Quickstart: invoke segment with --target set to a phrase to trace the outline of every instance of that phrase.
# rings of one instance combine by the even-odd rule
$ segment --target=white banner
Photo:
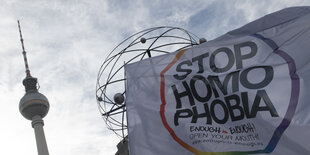
[[[130,155],[161,155],[184,154],[218,155],[255,154],[301,155],[310,154],[309,140],[310,136],[310,53],[310,7],[297,7],[282,10],[264,17],[226,34],[214,40],[186,50],[176,52],[127,65],[125,69],[127,81],[126,101],[128,121]]]

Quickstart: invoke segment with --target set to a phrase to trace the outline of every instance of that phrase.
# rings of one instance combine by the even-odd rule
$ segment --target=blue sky
[[[23,154],[28,155],[37,153],[33,130],[30,122],[22,117],[18,109],[19,100],[24,94],[22,81],[25,76],[22,54],[17,25],[17,20],[20,20],[30,67],[32,75],[38,78],[41,86],[40,91],[48,97],[51,105],[50,111],[44,119],[45,123],[44,127],[50,154],[59,155],[89,155],[116,154],[116,146],[120,139],[106,128],[105,124],[100,115],[95,97],[95,87],[97,74],[100,66],[110,51],[120,42],[134,33],[147,28],[158,26],[172,26],[184,28],[200,37],[210,40],[267,14],[287,7],[296,6],[310,5],[310,1],[304,0],[262,0],[258,1],[250,0],[233,0],[229,1],[219,0],[155,0],[151,1],[141,0],[124,1],[116,0],[52,0],[48,1],[42,0],[23,1],[13,0],[0,0],[0,84],[0,96],[2,108],[0,110],[0,120],[2,124],[0,130],[0,154],[18,155]]]

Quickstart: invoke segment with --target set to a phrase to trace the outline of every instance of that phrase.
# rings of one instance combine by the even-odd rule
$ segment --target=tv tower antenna
[[[21,30],[19,20],[18,21],[18,26],[20,35],[20,39],[22,47],[23,52],[22,52],[24,59],[25,67],[26,71],[26,75],[27,77],[31,77],[31,76],[30,72],[27,58],[26,53],[24,46],[24,40],[23,39]]]
[[[49,110],[49,103],[47,98],[42,94],[38,92],[37,83],[37,78],[31,76],[29,68],[25,49],[23,40],[19,21],[17,21],[20,35],[20,39],[22,47],[25,66],[26,72],[26,77],[23,81],[23,85],[25,86],[25,91],[26,91],[25,95],[21,98],[19,105],[19,110],[22,115],[27,119],[32,121],[32,126],[34,129],[37,147],[38,155],[49,155],[43,128],[44,124],[42,118],[44,118],[47,114]]]

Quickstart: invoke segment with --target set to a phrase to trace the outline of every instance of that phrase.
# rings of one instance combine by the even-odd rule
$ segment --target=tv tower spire
[[[31,76],[30,72],[27,58],[26,53],[24,46],[24,42],[21,31],[19,20],[16,22],[18,22],[18,26],[20,35],[20,39],[22,47],[23,52],[22,52],[24,59],[25,67],[26,71],[26,75],[27,77],[31,77]]]
[[[49,155],[43,128],[44,124],[44,121],[42,120],[47,114],[49,110],[49,105],[50,107],[48,100],[43,94],[39,93],[37,86],[37,78],[31,76],[29,68],[25,49],[23,40],[19,21],[17,21],[20,35],[20,39],[22,46],[24,60],[26,72],[26,77],[23,81],[23,85],[25,86],[25,91],[26,91],[25,95],[21,98],[19,105],[19,109],[21,114],[27,119],[32,121],[32,126],[34,129],[37,147],[38,153],[38,155]]]

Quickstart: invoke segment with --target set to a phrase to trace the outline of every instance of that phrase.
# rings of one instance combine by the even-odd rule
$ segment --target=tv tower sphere
[[[48,100],[45,96],[34,89],[27,91],[25,95],[21,98],[19,105],[19,108],[20,112],[26,119],[30,120],[34,119],[32,118],[37,115],[43,118],[47,115],[50,106]],[[29,79],[26,78],[24,81]]]

